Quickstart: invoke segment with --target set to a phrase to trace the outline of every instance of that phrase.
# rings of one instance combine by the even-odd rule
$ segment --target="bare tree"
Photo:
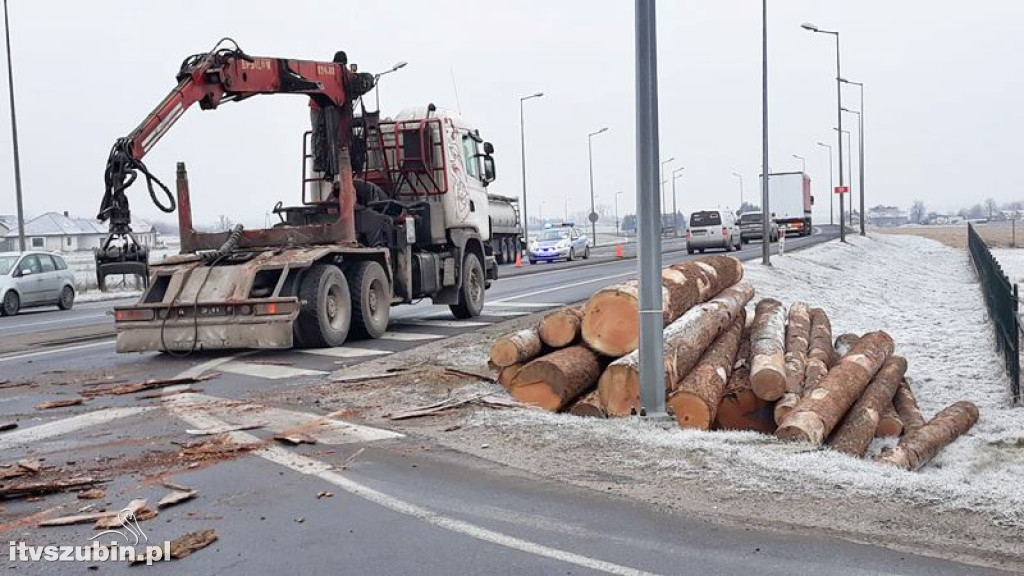
[[[984,217],[984,207],[980,204],[975,204],[969,209],[968,216],[971,219],[980,219]]]
[[[216,226],[218,231],[228,231],[234,228],[235,224],[233,220],[225,215],[221,214],[218,218]]]
[[[989,197],[984,202],[984,207],[987,212],[989,220],[992,220],[996,211],[998,210],[998,204],[993,198]]]
[[[920,200],[915,200],[910,211],[910,221],[913,223],[920,224],[923,222],[926,212],[925,204]]]

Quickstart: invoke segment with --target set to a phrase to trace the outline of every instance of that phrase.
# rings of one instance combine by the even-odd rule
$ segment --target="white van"
[[[741,234],[737,219],[731,211],[719,209],[696,211],[690,214],[689,225],[685,235],[687,243],[687,253],[692,254],[698,252],[702,253],[709,248],[721,248],[727,252],[740,249],[741,245]]]

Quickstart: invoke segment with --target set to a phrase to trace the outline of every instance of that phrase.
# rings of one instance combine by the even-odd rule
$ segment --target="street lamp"
[[[858,110],[854,110],[843,107],[842,111],[849,113],[856,114],[858,119],[858,157],[859,180],[858,193],[862,201],[863,199],[863,138],[862,129],[863,125],[862,118],[862,113]],[[863,208],[861,208],[861,213],[860,218],[863,222]],[[863,226],[861,235],[863,235]],[[852,204],[851,206],[851,213],[852,211]],[[851,220],[851,226],[853,223]]]
[[[403,68],[408,64],[404,61],[399,61],[391,69],[375,74],[374,81],[376,104],[376,109],[379,114],[380,108],[379,96],[380,92],[378,83],[380,78],[385,75],[399,70]]]
[[[619,195],[623,194],[623,191],[619,191],[614,194],[614,206],[615,214],[616,232],[616,236],[620,236],[619,220],[617,204]]]
[[[740,173],[733,171],[731,174],[739,179],[740,203],[740,209],[741,211],[744,203],[744,196],[743,177]]]
[[[851,81],[841,77],[839,82],[859,87],[860,102],[858,119],[859,147],[859,179],[860,183],[859,190],[860,218],[860,235],[865,237],[865,210],[864,187],[864,157],[863,140],[864,102],[864,83]]]
[[[659,228],[659,237],[661,236],[664,225],[663,218],[663,213],[667,206],[665,195],[665,190],[664,185],[666,181],[664,177],[664,169],[665,165],[674,161],[676,157],[670,157],[670,158],[661,162],[659,176],[660,181],[659,183],[661,194],[661,215],[659,215],[661,219],[661,228]]]
[[[838,143],[839,179],[840,188],[845,185],[843,164],[842,122],[841,77],[842,79],[840,52],[839,32],[819,29],[816,25],[809,23],[805,23],[800,26],[810,32],[833,35],[836,41],[836,61],[837,117],[839,134],[837,134]],[[841,242],[845,242],[845,226],[842,225],[842,219],[841,217],[840,236]],[[840,212],[842,216],[844,210],[845,202],[844,195],[840,194]]]
[[[594,132],[588,134],[588,153],[589,169],[590,183],[591,211],[587,218],[591,221],[592,232],[591,245],[596,247],[596,227],[597,215],[595,209],[594,187],[593,180],[592,145],[592,140],[594,136],[605,132],[609,129],[606,126]]]
[[[852,135],[850,131],[844,129],[839,131],[841,135],[845,135],[847,144],[846,149],[847,175],[851,184],[850,188],[851,198],[853,189],[852,182]],[[847,213],[842,211],[843,204],[841,202],[841,220],[842,221],[844,228],[847,220]],[[852,226],[852,206],[851,204],[848,219],[851,226]],[[834,130],[838,130],[837,128],[833,128]]]
[[[801,161],[802,163],[802,172],[806,173],[806,158],[802,156],[793,153],[792,157]]]
[[[531,95],[520,98],[520,116],[521,138],[521,156],[522,178],[522,215],[524,236],[524,240],[529,246],[529,236],[528,232],[529,226],[529,220],[527,208],[527,189],[526,174],[525,139],[524,116],[524,108],[523,103],[527,100],[544,96],[542,92],[538,92]]]
[[[672,201],[673,210],[671,222],[672,222],[673,234],[674,237],[678,238],[677,209],[676,180],[686,168],[684,167],[680,167],[672,171]]]
[[[834,195],[833,191],[834,181],[833,169],[832,152],[832,146],[818,141],[817,145],[828,148],[830,184],[829,182],[828,194],[830,202],[830,225],[834,225],[834,206],[833,199]]]
[[[4,18],[6,42],[8,80],[13,150],[13,156],[17,213],[18,225],[19,251],[24,252],[26,249],[24,219],[19,152],[13,79],[7,0],[4,0]]]

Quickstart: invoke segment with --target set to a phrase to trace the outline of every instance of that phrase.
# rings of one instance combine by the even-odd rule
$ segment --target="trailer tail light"
[[[255,311],[256,315],[285,315],[293,313],[298,309],[297,303],[291,302],[274,302],[270,303],[256,304]]]
[[[139,308],[141,309],[126,309],[116,310],[114,314],[115,318],[115,321],[147,321],[155,319],[155,313],[153,309]]]

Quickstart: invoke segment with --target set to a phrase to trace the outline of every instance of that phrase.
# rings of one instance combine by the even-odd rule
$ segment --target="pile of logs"
[[[979,410],[969,402],[956,402],[926,422],[906,378],[907,361],[894,353],[895,343],[885,331],[834,336],[826,311],[799,301],[787,307],[774,298],[761,299],[748,314],[748,304],[753,304],[754,288],[743,279],[743,265],[732,256],[712,256],[671,266],[662,272],[666,405],[680,427],[707,430],[747,430],[828,447],[856,457],[864,457],[874,437],[899,437],[898,443],[875,456],[876,461],[916,471],[976,423]],[[491,348],[491,363],[499,370],[498,381],[516,400],[551,410],[593,417],[623,417],[641,411],[639,385],[639,298],[636,280],[600,289],[583,305],[559,309],[544,316],[537,325],[499,338]]]

